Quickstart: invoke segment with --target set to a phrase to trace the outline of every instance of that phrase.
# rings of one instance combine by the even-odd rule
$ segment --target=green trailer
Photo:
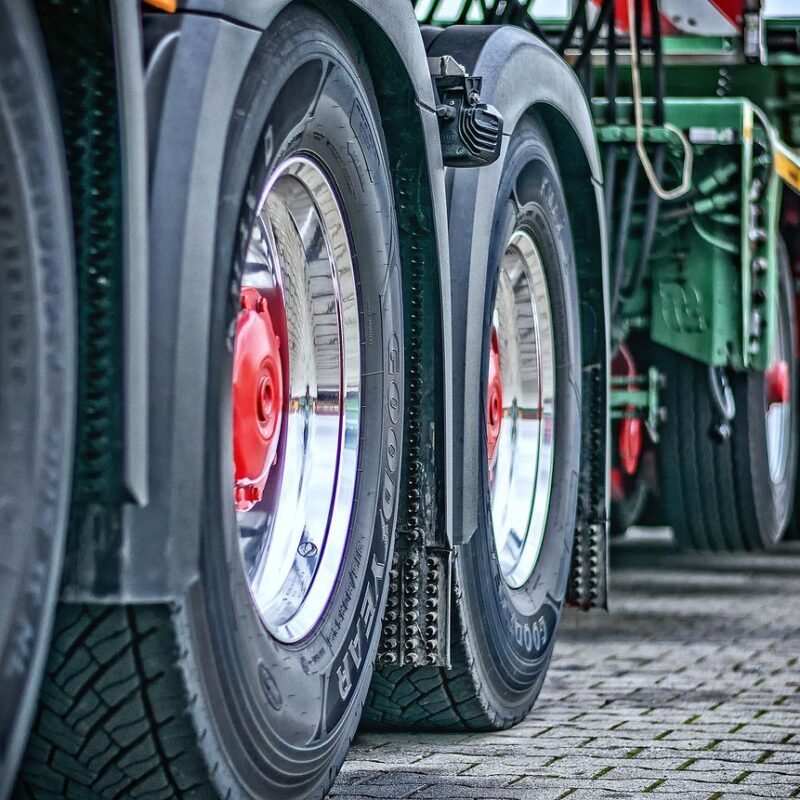
[[[797,49],[800,19],[787,5],[762,8],[757,4],[686,2],[640,3],[610,2],[562,4],[560,17],[534,3],[417,3],[422,20],[433,25],[511,23],[528,28],[556,48],[575,67],[591,105],[603,163],[610,260],[612,468],[612,532],[619,534],[634,523],[671,526],[680,547],[705,550],[771,548],[793,527],[797,450],[797,421],[793,398],[797,385],[796,278],[800,264],[797,228],[800,54]]]

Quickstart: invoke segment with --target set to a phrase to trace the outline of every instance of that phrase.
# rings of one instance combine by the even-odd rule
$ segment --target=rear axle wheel
[[[718,374],[696,361],[661,347],[655,349],[656,363],[666,376],[664,399],[668,417],[660,430],[661,440],[657,450],[660,503],[659,516],[672,528],[679,548],[716,551],[772,549],[782,538],[792,509],[798,452],[798,412],[794,392],[797,380],[796,363],[792,355],[796,326],[791,281],[785,251],[781,251],[779,280],[776,295],[776,315],[770,367],[765,371]]]
[[[359,49],[327,15],[295,3],[282,12],[257,44],[240,88],[221,160],[215,252],[203,254],[213,261],[208,357],[203,381],[187,380],[187,393],[205,385],[204,479],[198,529],[185,532],[200,541],[199,576],[178,603],[149,605],[64,605],[59,612],[44,691],[20,782],[20,797],[274,798],[319,800],[330,788],[358,724],[375,657],[393,547],[403,410],[403,345],[401,285],[392,181],[374,93]],[[55,718],[61,735],[51,736]]]
[[[457,584],[451,670],[436,667],[382,666],[376,671],[365,715],[371,725],[419,729],[482,730],[509,727],[522,719],[532,707],[544,681],[565,594],[576,512],[580,453],[580,343],[575,256],[563,190],[548,135],[535,121],[524,117],[511,137],[497,194],[482,317],[477,323],[484,346],[482,357],[482,416],[473,433],[483,454],[478,529],[457,554],[455,568]]]

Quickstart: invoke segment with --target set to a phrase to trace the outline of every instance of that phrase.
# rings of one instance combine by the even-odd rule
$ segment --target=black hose
[[[526,27],[539,38],[547,43],[548,39],[545,32],[535,21],[530,15],[527,15],[525,22]]]
[[[641,285],[646,274],[654,241],[660,206],[660,199],[656,193],[650,190],[648,197],[644,226],[639,253],[633,274],[629,283],[621,293],[625,298],[634,295]],[[655,175],[660,183],[663,176],[665,156],[665,147],[664,143],[658,143],[656,149],[653,164]]]
[[[531,15],[530,10],[532,6],[532,2],[521,3],[516,5],[515,11],[511,19],[512,24],[515,24],[528,30],[544,41],[547,41],[547,37],[544,31],[536,22]]]
[[[607,218],[607,227],[610,237],[612,236],[614,219],[613,218],[614,201],[616,177],[616,169],[618,157],[618,146],[615,142],[607,145],[605,152],[604,165],[604,195]]]
[[[615,14],[612,13],[608,28],[607,41],[607,61],[605,81],[605,93],[607,98],[606,121],[610,124],[616,123],[616,102],[618,83],[618,79],[616,53],[616,41]]]
[[[643,64],[643,40],[643,22],[642,17],[643,7],[642,0],[635,0],[635,9],[636,15],[635,26],[636,40],[638,60],[640,65]]]
[[[658,0],[650,0],[651,20],[651,37],[653,56],[654,73],[653,80],[655,104],[653,123],[661,127],[665,121],[665,112],[664,108],[665,96],[665,77],[662,50],[661,23]]]
[[[593,97],[593,74],[591,60],[583,62],[579,69],[576,64],[575,69],[587,97]],[[587,6],[584,1],[579,11],[580,18],[579,25],[579,36],[582,46],[582,54],[584,51],[583,46],[588,38],[589,31]]]
[[[631,220],[631,213],[634,197],[639,165],[639,159],[634,149],[630,147],[630,154],[627,166],[619,217],[614,258],[614,265],[612,274],[613,288],[611,310],[611,317],[614,321],[619,301],[622,285],[624,281],[625,260],[626,248]]]
[[[587,59],[591,54],[591,50],[596,43],[602,28],[610,14],[614,6],[614,0],[603,0],[600,12],[589,34],[584,40],[581,53],[574,66],[576,71],[580,71]]]
[[[556,47],[557,52],[562,55],[572,41],[580,20],[582,12],[585,11],[586,0],[579,0],[577,7],[567,27],[563,33]]]
[[[508,20],[510,24],[525,28],[528,27],[528,21],[533,22],[528,13],[528,8],[527,4],[521,3],[514,1],[511,6],[511,11]]]

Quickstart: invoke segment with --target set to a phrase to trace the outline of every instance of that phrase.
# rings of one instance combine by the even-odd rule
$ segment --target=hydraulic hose
[[[654,90],[654,123],[660,127],[665,123],[665,111],[664,107],[665,97],[665,78],[662,49],[661,22],[658,4],[658,0],[649,0],[651,15],[651,36],[654,72],[653,80]]]
[[[606,121],[610,124],[614,124],[617,118],[616,111],[616,101],[618,86],[618,74],[617,67],[615,15],[612,13],[608,26],[607,39],[607,60],[605,82],[605,92],[607,100],[606,117]]]
[[[615,318],[624,279],[626,244],[627,244],[639,165],[639,161],[633,152],[631,152],[626,171],[622,200],[620,208],[615,246],[613,272],[613,288],[611,310],[611,319]]]
[[[579,0],[572,17],[567,27],[563,33],[556,47],[556,51],[562,55],[573,39],[582,15],[585,10],[586,0]]]
[[[618,146],[615,142],[606,146],[604,162],[604,189],[605,205],[607,217],[607,226],[610,233],[613,229],[615,188],[616,180],[616,171],[618,156]]]
[[[574,66],[575,70],[580,72],[591,55],[591,50],[596,43],[602,28],[612,11],[614,6],[614,0],[603,0],[600,12],[596,20],[594,25],[583,43],[581,53]],[[613,14],[612,19],[611,27],[613,27]]]
[[[644,226],[641,239],[641,244],[634,272],[629,283],[623,289],[621,293],[623,297],[629,297],[635,294],[647,273],[647,268],[652,250],[658,219],[661,200],[655,192],[649,191]],[[665,159],[665,145],[661,143],[656,145],[656,150],[654,160],[654,171],[659,181],[662,179]]]
[[[640,72],[641,40],[641,0],[627,0],[629,17],[634,23],[630,29],[632,41],[631,52],[631,75],[634,117],[636,132],[636,150],[651,188],[662,200],[673,200],[684,196],[691,188],[693,161],[693,151],[690,143],[684,132],[672,124],[664,122],[662,127],[672,133],[680,140],[684,153],[684,160],[681,184],[671,190],[664,189],[654,171],[645,147]]]

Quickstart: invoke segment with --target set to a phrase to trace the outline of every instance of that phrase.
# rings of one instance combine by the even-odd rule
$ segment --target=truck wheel
[[[781,540],[792,510],[798,451],[798,416],[794,393],[797,384],[796,363],[793,357],[796,323],[788,263],[782,256],[777,297],[776,322],[771,364],[766,372],[733,373],[728,376],[735,408],[729,437],[720,441],[714,430],[720,420],[708,366],[664,348],[655,348],[657,365],[665,374],[664,402],[668,417],[661,430],[658,458],[661,515],[674,532],[676,543],[682,549],[724,551],[771,549]]]
[[[612,464],[610,477],[611,500],[609,533],[617,538],[638,521],[648,503],[651,483],[647,478],[647,462],[651,462],[653,455],[650,449],[644,420],[635,415],[636,409],[631,407],[626,409],[627,415],[612,422],[611,439],[615,445],[612,449]],[[612,376],[616,378],[633,377],[637,375],[637,364],[634,358],[634,351],[638,359],[640,347],[638,342],[620,344],[611,361]]]
[[[75,336],[74,265],[68,187],[58,112],[39,30],[27,3],[0,0],[0,173],[0,799],[8,795],[27,737],[45,661],[61,571],[71,480],[75,407]]]
[[[199,579],[180,604],[143,606],[62,606],[40,708],[20,783],[20,797],[320,798],[329,790],[356,728],[372,671],[392,555],[403,408],[400,272],[388,161],[372,88],[353,44],[321,13],[297,5],[282,13],[259,44],[241,88],[230,130],[222,179],[207,404],[207,480]]]
[[[576,274],[572,239],[561,182],[548,138],[539,125],[525,118],[510,140],[496,204],[483,321],[484,418],[474,436],[480,436],[483,450],[481,515],[476,533],[457,554],[452,669],[429,667],[382,667],[373,680],[368,721],[374,725],[419,729],[480,730],[505,728],[519,722],[531,709],[544,680],[564,599],[576,513],[580,451],[580,348]]]

